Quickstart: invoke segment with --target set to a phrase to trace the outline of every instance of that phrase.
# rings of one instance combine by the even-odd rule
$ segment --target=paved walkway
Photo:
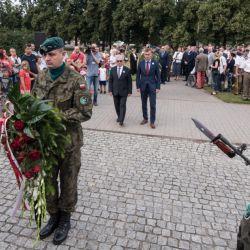
[[[209,143],[200,143],[187,140],[180,140],[128,134],[86,130],[82,152],[82,165],[79,176],[78,185],[78,203],[75,211],[72,216],[72,226],[68,239],[59,247],[52,245],[52,235],[39,243],[36,249],[43,250],[133,250],[236,250],[237,229],[245,207],[250,200],[249,192],[250,184],[249,168],[238,158],[231,160]],[[9,250],[32,249],[35,237],[34,223],[30,227],[28,218],[29,212],[25,213],[25,218],[10,217],[17,193],[17,188],[14,175],[8,163],[0,152],[0,250]]]
[[[163,85],[161,91],[158,96],[157,103],[157,122],[156,120],[157,129],[153,130],[147,125],[141,126],[139,124],[142,119],[141,102],[140,96],[134,88],[133,95],[127,100],[127,112],[125,122],[125,126],[121,128],[116,122],[116,116],[113,103],[113,99],[107,94],[98,96],[99,106],[94,108],[93,116],[91,120],[83,124],[84,128],[129,133],[149,135],[165,136],[173,138],[181,138],[197,140],[207,140],[207,138],[197,130],[191,119],[192,117],[198,119],[212,131],[216,134],[221,133],[233,142],[242,143],[250,143],[250,105],[234,104],[228,104],[221,101],[215,97],[210,95],[203,90],[199,90],[194,88],[186,87],[182,81],[178,82],[172,82],[167,85]]]

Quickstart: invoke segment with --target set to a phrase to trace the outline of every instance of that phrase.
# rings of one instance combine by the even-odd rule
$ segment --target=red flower
[[[26,143],[27,142],[28,142],[32,140],[33,139],[25,134],[24,133],[21,137],[21,140]]]
[[[21,120],[16,120],[14,124],[15,129],[19,131],[22,131],[24,129],[25,125],[23,121]]]
[[[24,152],[20,152],[17,156],[17,160],[20,165],[25,158],[26,156],[26,153]]]
[[[14,140],[10,145],[11,148],[13,148],[11,149],[15,151],[19,149],[21,145],[19,141],[20,140]]]
[[[34,174],[38,173],[42,170],[41,169],[40,165],[35,165],[31,170]]]
[[[31,171],[28,171],[24,173],[24,175],[27,179],[31,179],[34,175],[35,174]]]
[[[33,160],[38,160],[39,159],[41,155],[40,151],[39,151],[35,149],[34,149],[29,153],[29,157]]]

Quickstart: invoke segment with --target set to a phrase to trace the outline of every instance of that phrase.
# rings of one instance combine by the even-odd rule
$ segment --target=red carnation
[[[41,169],[40,165],[35,165],[31,170],[34,174],[38,173],[42,170]]]
[[[22,143],[21,138],[18,134],[14,139],[13,141],[14,143],[18,143],[21,144]]]
[[[29,157],[33,160],[38,160],[39,159],[41,155],[40,151],[39,151],[35,149],[34,149],[29,153]]]
[[[32,140],[33,139],[25,134],[23,134],[21,138],[22,141],[24,142],[28,142]]]
[[[14,124],[15,129],[19,131],[22,131],[24,129],[25,125],[23,121],[21,120],[16,120]]]
[[[26,156],[26,153],[24,152],[20,152],[17,156],[17,160],[20,165],[25,158]]]
[[[27,179],[31,179],[34,175],[35,174],[31,171],[28,171],[24,173],[24,175]]]
[[[19,149],[21,145],[19,141],[18,140],[14,140],[10,145],[13,151],[14,150],[15,151]]]

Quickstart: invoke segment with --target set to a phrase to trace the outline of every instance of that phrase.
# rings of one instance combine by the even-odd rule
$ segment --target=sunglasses
[[[117,62],[123,62],[123,60],[117,60]]]

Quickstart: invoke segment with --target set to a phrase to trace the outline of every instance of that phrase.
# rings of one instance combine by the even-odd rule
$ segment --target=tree
[[[78,40],[81,36],[81,32],[84,30],[82,26],[82,21],[84,14],[86,6],[86,2],[83,0],[74,0],[70,1],[61,1],[59,12],[60,12],[59,19],[57,23],[57,30],[59,35],[63,37],[64,37],[64,39],[69,41],[73,38],[76,46],[78,44]]]
[[[175,5],[175,1],[173,0],[166,1],[164,0],[160,0],[156,1],[152,0],[145,0],[143,6],[144,17],[143,22],[143,27],[148,30],[148,40],[150,43],[157,44],[161,42],[162,43],[171,43],[171,35],[175,25],[176,20],[174,7]]]
[[[146,28],[145,29],[143,25],[144,17],[144,12],[142,8],[144,1],[142,0],[135,1],[133,0],[128,0],[126,1],[121,1],[118,5],[116,10],[113,14],[114,39],[118,40],[122,40],[128,43],[143,43],[147,42],[148,38],[148,32]]]
[[[22,22],[19,21],[22,20],[22,10],[20,6],[16,5],[13,6],[12,2],[11,0],[8,0],[4,1],[0,1],[0,27],[10,29],[21,29],[22,27]]]

